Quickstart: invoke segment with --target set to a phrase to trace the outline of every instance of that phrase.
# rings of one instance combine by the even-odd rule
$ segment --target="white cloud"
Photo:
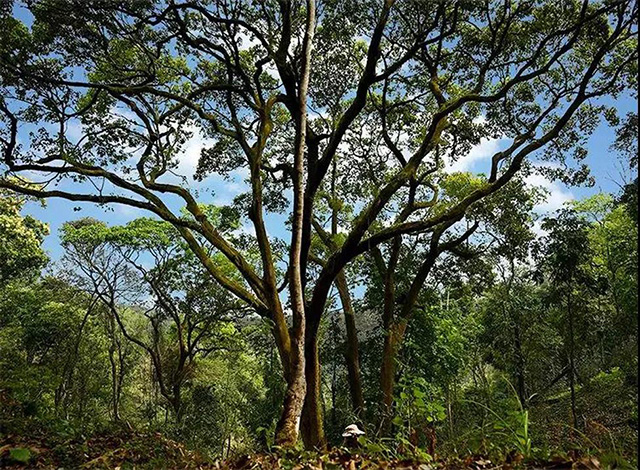
[[[279,80],[279,73],[277,68],[274,62],[270,61],[263,67],[263,71],[276,80]]]
[[[548,232],[542,228],[542,219],[539,219],[534,222],[532,229],[533,232],[539,239],[548,235]]]
[[[70,138],[70,140],[76,142],[84,136],[84,127],[79,120],[72,120],[67,124],[66,133],[67,138]]]
[[[460,158],[456,161],[452,162],[448,162],[445,171],[449,173],[471,171],[475,164],[482,161],[487,161],[487,168],[482,170],[483,172],[487,172],[491,169],[488,166],[492,156],[500,150],[502,142],[506,139],[481,139],[480,143],[472,148],[470,152],[465,156]]]
[[[116,213],[125,218],[135,219],[136,218],[146,216],[150,216],[151,213],[140,208],[124,204],[113,204],[113,209]]]
[[[491,159],[494,154],[505,148],[505,144],[508,143],[508,139],[500,138],[483,138],[478,145],[474,146],[468,154],[454,162],[449,162],[444,171],[449,173],[470,171],[483,172],[488,174],[490,171]],[[539,174],[533,173],[526,178],[526,184],[533,186],[538,186],[544,188],[548,193],[546,200],[535,206],[535,211],[540,214],[544,214],[552,212],[563,207],[566,203],[575,199],[573,193],[563,184],[557,181],[551,181]],[[480,122],[485,118],[481,116],[475,122]],[[536,230],[541,230],[538,223]]]
[[[546,200],[535,207],[536,212],[541,213],[547,213],[552,212],[563,207],[566,203],[575,199],[575,197],[567,187],[558,181],[550,181],[542,175],[536,174],[531,174],[525,179],[526,183],[532,186],[539,186],[545,189],[548,193]]]
[[[247,31],[242,30],[242,31],[238,33],[236,37],[240,39],[239,50],[247,50],[251,48],[261,44],[259,40],[251,33]]]
[[[163,177],[166,181],[186,186],[199,192],[213,194],[213,200],[202,199],[217,205],[229,205],[238,194],[248,191],[249,187],[246,181],[250,171],[245,165],[233,170],[227,178],[217,174],[209,174],[201,181],[197,181],[192,178],[196,172],[202,149],[210,147],[215,143],[214,139],[204,137],[195,125],[187,129],[192,133],[192,137],[186,142],[182,150],[177,156],[177,166],[173,171],[174,175],[168,174]]]
[[[183,150],[178,157],[178,166],[175,172],[186,177],[190,181],[196,170],[201,154],[201,150],[214,144],[214,139],[204,138],[197,127],[193,126],[189,130],[193,135],[186,143]]]
[[[256,233],[255,228],[252,222],[246,221],[241,224],[241,226],[235,231],[239,234],[243,234],[252,236],[256,236]]]

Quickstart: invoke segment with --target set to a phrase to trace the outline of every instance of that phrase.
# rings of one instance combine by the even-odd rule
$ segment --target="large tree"
[[[146,218],[137,219],[124,226],[109,227],[96,220],[86,218],[64,224],[62,231],[62,243],[65,249],[65,260],[75,275],[76,284],[101,302],[107,312],[108,330],[120,358],[118,370],[123,373],[118,332],[149,357],[160,392],[173,412],[177,424],[181,424],[183,413],[183,387],[190,381],[199,360],[216,351],[228,350],[234,347],[234,336],[228,327],[231,320],[242,314],[243,306],[202,272],[202,265],[194,262],[192,253],[185,247],[171,224]],[[131,314],[132,304],[145,321],[148,335],[139,336],[127,324],[126,313]],[[114,404],[123,384],[114,383]],[[119,419],[116,409],[114,405],[114,418]]]
[[[486,198],[469,210],[466,216],[468,226],[460,229],[457,235],[449,237],[435,231],[425,244],[420,237],[397,237],[390,243],[375,248],[372,253],[378,276],[382,282],[382,323],[385,334],[381,372],[381,388],[383,396],[383,409],[390,415],[393,400],[398,352],[402,347],[407,328],[416,310],[427,308],[423,287],[434,268],[438,257],[445,253],[452,253],[464,260],[510,250],[519,253],[526,252],[526,242],[533,238],[527,226],[531,223],[531,212],[535,203],[539,201],[537,189],[528,189],[523,181],[515,179],[511,181],[501,192]],[[473,177],[467,173],[455,173],[442,183],[445,188],[440,204],[448,204],[463,196],[475,184],[481,184],[481,180]]]
[[[318,397],[320,389],[317,332],[331,286],[348,263],[382,243],[410,233],[436,238],[460,225],[471,205],[503,188],[536,154],[557,162],[548,174],[576,181],[587,177],[583,169],[571,170],[571,164],[584,158],[583,144],[604,110],[598,98],[618,95],[635,86],[637,6],[634,0],[581,1],[507,1],[417,0],[281,1],[210,0],[201,2],[136,0],[84,2],[77,0],[29,0],[19,4],[4,3],[0,25],[1,135],[4,171],[0,187],[43,198],[56,197],[102,204],[123,204],[146,210],[174,226],[214,280],[271,321],[288,388],[277,432],[279,444],[292,445],[297,439],[303,400],[305,402],[303,438],[310,447],[324,442]],[[176,176],[186,143],[195,132],[214,142],[202,150],[195,176],[224,175],[243,169],[250,190],[235,202],[251,222],[259,255],[257,260],[223,233],[202,209],[187,179]],[[319,270],[308,267],[314,217],[335,161],[341,186],[350,187],[351,216],[340,224],[340,243]],[[462,158],[485,136],[500,136],[507,144],[492,156],[485,179],[451,204],[431,204],[444,177],[444,162]],[[268,217],[276,211],[292,215],[288,255],[279,257],[275,237],[267,232]],[[239,277],[230,277],[211,254],[219,253],[233,265]],[[175,212],[176,200],[186,206],[187,217]]]

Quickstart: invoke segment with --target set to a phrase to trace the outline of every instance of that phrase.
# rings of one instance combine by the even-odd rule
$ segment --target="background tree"
[[[184,385],[191,377],[198,358],[211,353],[233,347],[233,329],[224,328],[224,323],[242,311],[242,307],[232,300],[202,272],[182,243],[171,225],[150,219],[137,219],[122,227],[107,227],[104,223],[89,219],[82,219],[64,225],[62,241],[67,251],[67,256],[80,276],[80,285],[84,285],[90,294],[98,299],[109,312],[107,319],[110,334],[118,351],[119,366],[111,365],[115,369],[123,370],[120,335],[143,350],[150,357],[160,392],[170,405],[177,424],[181,424],[183,409],[182,391]],[[136,336],[127,325],[123,309],[127,309],[133,304],[147,320],[148,334],[144,337]],[[114,411],[123,376],[114,374]]]
[[[551,283],[558,289],[554,292],[562,306],[566,317],[565,352],[568,362],[568,373],[571,398],[572,426],[579,427],[576,405],[575,384],[577,372],[576,367],[576,341],[576,319],[580,316],[579,307],[580,303],[576,301],[576,286],[592,284],[592,280],[582,267],[590,256],[588,248],[588,225],[569,210],[561,213],[559,217],[546,219],[542,227],[550,232],[545,245],[546,262]]]

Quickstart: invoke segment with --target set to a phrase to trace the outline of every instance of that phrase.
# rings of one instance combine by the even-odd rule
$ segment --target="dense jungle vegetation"
[[[577,1],[357,0],[175,0],[30,0],[0,3],[0,466],[23,468],[407,468],[637,468],[638,356],[637,2],[630,0]],[[356,440],[342,434],[353,423],[365,432]],[[560,188],[575,188],[575,194],[557,201]]]

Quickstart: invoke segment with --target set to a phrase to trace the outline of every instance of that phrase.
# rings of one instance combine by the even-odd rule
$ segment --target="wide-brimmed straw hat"
[[[363,435],[366,433],[365,432],[358,428],[359,427],[355,424],[350,424],[352,425],[347,426],[344,431],[342,435],[342,437],[350,437]]]

